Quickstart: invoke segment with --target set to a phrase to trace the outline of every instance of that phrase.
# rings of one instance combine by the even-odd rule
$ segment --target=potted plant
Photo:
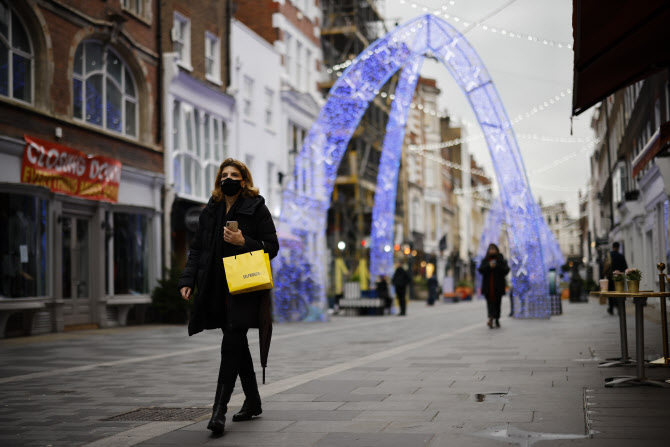
[[[629,268],[631,269],[626,269],[625,274],[627,281],[628,287],[628,291],[634,293],[639,292],[639,283],[641,279],[641,270],[634,268]]]
[[[614,288],[616,292],[623,292],[624,290],[624,284],[625,276],[624,272],[623,272],[616,270],[612,272],[612,275],[614,283]]]

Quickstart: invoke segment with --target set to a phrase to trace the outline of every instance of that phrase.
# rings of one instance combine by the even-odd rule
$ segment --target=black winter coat
[[[262,196],[250,198],[239,196],[226,219],[225,212],[225,200],[217,202],[211,198],[201,213],[198,228],[189,252],[187,262],[178,284],[179,289],[186,287],[194,288],[193,308],[188,328],[189,336],[198,333],[205,329],[213,329],[222,328],[225,323],[230,328],[259,328],[261,324],[271,326],[271,306],[269,290],[233,295],[229,294],[221,258],[215,254],[217,243],[222,245],[223,257],[264,249],[271,259],[278,254],[279,246],[274,222]],[[240,247],[215,239],[223,237],[223,230],[226,220],[236,221],[245,239],[245,245]]]
[[[409,273],[404,269],[402,267],[398,267],[395,271],[391,281],[396,289],[402,289],[406,288],[411,281],[411,277]]]
[[[493,275],[494,296],[498,299],[505,294],[506,281],[505,276],[509,273],[510,269],[507,262],[504,258],[502,254],[498,254],[496,258],[496,266],[492,268],[489,263],[489,258],[485,257],[481,262],[478,271],[483,275],[482,284],[482,295],[488,299],[490,298],[490,293],[491,275]]]

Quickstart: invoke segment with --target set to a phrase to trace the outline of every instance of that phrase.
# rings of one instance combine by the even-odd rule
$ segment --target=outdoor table
[[[607,367],[626,366],[633,365],[636,361],[629,358],[628,349],[627,330],[627,326],[625,310],[625,300],[629,295],[625,294],[623,295],[618,295],[615,297],[617,305],[619,321],[620,331],[621,357],[619,358],[606,359],[607,361],[600,363],[599,367]],[[601,292],[594,292],[590,294],[598,296],[601,295]]]
[[[600,292],[592,294],[605,297],[620,298],[619,302],[623,303],[627,297],[633,298],[635,306],[635,316],[636,326],[635,330],[636,338],[636,376],[617,376],[605,379],[605,387],[613,387],[618,385],[641,386],[645,385],[649,386],[666,387],[670,387],[670,385],[662,380],[648,379],[645,374],[644,343],[644,305],[649,297],[660,297],[664,298],[670,296],[670,292],[655,292]],[[623,312],[620,307],[620,319]]]

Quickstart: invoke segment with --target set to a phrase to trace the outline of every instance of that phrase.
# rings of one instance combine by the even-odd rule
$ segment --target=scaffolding
[[[350,141],[346,152],[339,167],[328,217],[328,245],[334,249],[340,241],[346,242],[346,249],[339,252],[351,267],[357,259],[367,256],[366,238],[370,237],[372,215],[379,163],[391,101],[388,96],[395,91],[396,75],[380,90],[386,93],[386,99],[376,97],[362,118]],[[387,32],[382,11],[383,0],[321,0],[323,21],[321,29],[321,38],[324,65],[329,68],[355,58],[372,43]],[[327,70],[331,78],[319,84],[325,96],[338,77],[338,70]],[[402,203],[398,203],[396,215],[403,210]]]

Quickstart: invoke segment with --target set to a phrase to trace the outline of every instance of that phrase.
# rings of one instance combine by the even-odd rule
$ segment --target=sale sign
[[[55,192],[71,195],[93,200],[107,201],[117,203],[122,166],[120,161],[109,157],[87,155],[77,150],[56,143],[50,142],[25,135],[26,146],[24,151],[21,174],[21,182],[44,186]]]

